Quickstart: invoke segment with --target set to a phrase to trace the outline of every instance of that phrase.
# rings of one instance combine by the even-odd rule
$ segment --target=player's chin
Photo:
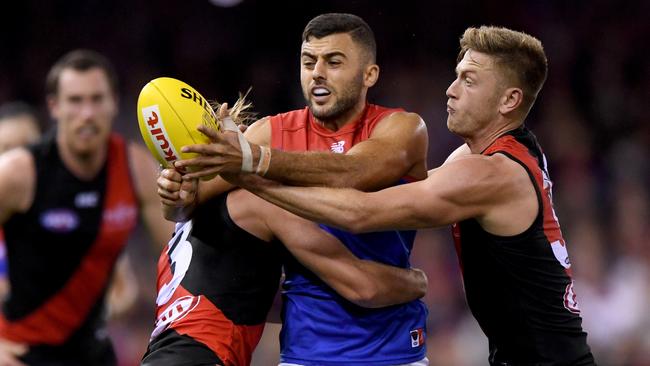
[[[450,132],[455,133],[459,132],[457,121],[452,117],[454,116],[449,115],[447,119],[447,127]]]
[[[317,118],[321,120],[326,120],[332,117],[333,113],[333,107],[329,105],[323,105],[313,104],[311,108],[311,111],[313,115]]]
[[[98,141],[77,141],[74,147],[74,153],[78,156],[83,157],[92,156],[100,149],[102,145],[102,141],[96,140]]]

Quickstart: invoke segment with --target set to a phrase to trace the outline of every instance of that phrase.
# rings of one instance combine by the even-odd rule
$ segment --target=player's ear
[[[57,95],[55,94],[50,94],[46,96],[46,101],[49,113],[52,118],[58,120],[58,106]]]
[[[499,107],[499,111],[503,114],[506,114],[516,110],[523,102],[523,91],[519,88],[514,87],[512,88],[507,88],[502,95],[501,99],[501,103]]]
[[[364,86],[369,88],[373,86],[377,82],[379,75],[379,66],[375,64],[370,64],[365,67],[364,74]]]

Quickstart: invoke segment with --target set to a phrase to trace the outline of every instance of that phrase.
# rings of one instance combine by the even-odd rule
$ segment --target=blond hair
[[[252,88],[250,88],[244,93],[239,93],[239,97],[233,105],[228,111],[228,115],[233,121],[237,125],[243,124],[248,125],[256,119],[257,114],[250,109],[254,106],[246,99]],[[218,115],[218,111],[221,106],[220,102],[216,100],[208,101],[215,113],[215,119],[217,124],[222,125],[222,118]],[[219,126],[213,125],[213,120],[204,115],[203,123],[214,130],[219,130]]]
[[[479,28],[467,28],[460,40],[461,49],[458,56],[457,62],[461,61],[468,50],[472,50],[487,54],[495,59],[495,63],[500,69],[509,81],[513,82],[523,90],[523,100],[522,107],[527,115],[547,77],[548,62],[541,42],[536,38],[525,33],[511,30],[503,27],[483,26]]]

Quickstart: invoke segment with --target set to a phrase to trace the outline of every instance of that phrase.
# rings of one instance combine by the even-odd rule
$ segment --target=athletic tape
[[[231,131],[237,133],[241,151],[242,153],[242,160],[241,171],[247,173],[253,173],[253,160],[252,151],[250,145],[239,129],[230,116],[226,116],[223,121],[225,131]]]
[[[271,148],[263,146],[260,145],[260,156],[258,164],[256,171],[256,174],[263,176],[265,176],[268,171],[270,164],[272,151]]]

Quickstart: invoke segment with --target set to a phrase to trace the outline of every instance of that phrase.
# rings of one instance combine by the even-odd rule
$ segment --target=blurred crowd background
[[[505,26],[530,33],[543,41],[549,60],[549,77],[527,122],[539,138],[549,160],[550,175],[554,182],[554,201],[573,264],[576,289],[590,343],[600,365],[650,365],[650,118],[647,110],[650,100],[650,63],[647,51],[650,37],[650,1],[544,1],[540,0],[502,1],[267,1],[237,0],[143,1],[68,0],[14,2],[0,14],[0,103],[21,100],[38,107],[45,127],[51,127],[44,104],[44,79],[49,66],[64,53],[75,48],[91,48],[107,55],[115,64],[121,79],[121,114],[114,128],[139,142],[135,105],[140,88],[153,77],[168,76],[184,80],[210,98],[233,102],[239,93],[252,87],[250,98],[261,117],[304,106],[299,83],[299,53],[302,29],[311,17],[324,12],[350,12],[362,16],[376,32],[381,77],[369,95],[372,102],[418,112],[427,123],[430,138],[429,167],[438,166],[461,141],[446,130],[446,88],[453,79],[459,38],[466,27],[486,24]],[[432,365],[487,365],[487,342],[466,307],[458,265],[449,229],[420,231],[411,263],[428,273],[430,287],[424,300],[429,307],[427,344]],[[137,364],[144,350],[154,323],[155,265],[161,247],[139,232],[127,248],[135,267],[140,294],[135,308],[124,317],[112,321],[111,328],[122,366]],[[277,325],[269,325],[254,358],[253,365],[274,365],[278,357]]]

